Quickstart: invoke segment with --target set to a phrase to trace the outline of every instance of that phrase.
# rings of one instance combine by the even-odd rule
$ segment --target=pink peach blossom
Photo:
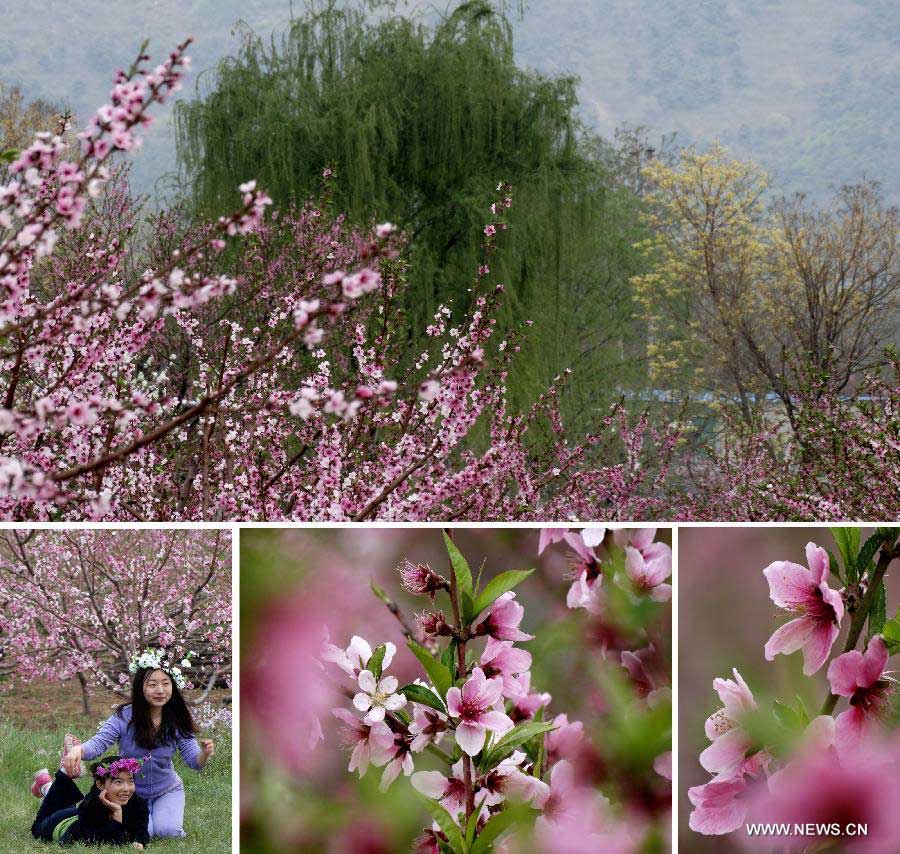
[[[584,739],[584,730],[582,722],[576,721],[569,723],[566,713],[556,715],[553,721],[554,729],[546,733],[544,742],[548,765],[551,765],[562,759],[574,760]]]
[[[765,784],[767,771],[771,757],[763,750],[746,759],[734,776],[719,775],[708,783],[688,789],[688,796],[694,807],[689,819],[689,827],[696,832],[708,835],[720,835],[730,833],[743,825],[746,821],[753,795]]]
[[[771,662],[778,653],[789,654],[802,648],[804,655],[803,674],[811,675],[820,669],[827,659],[833,644],[839,633],[844,607],[840,593],[830,588],[827,583],[829,564],[827,552],[810,541],[805,548],[809,569],[788,561],[775,561],[764,570],[770,588],[770,597],[780,607],[802,615],[777,629],[765,644],[765,658]]]
[[[567,532],[564,539],[573,548],[573,582],[567,594],[567,606],[572,609],[583,608],[592,613],[599,613],[601,608],[600,594],[601,590],[601,571],[600,562],[592,548],[586,545],[581,535],[574,532]]]
[[[521,675],[519,680],[524,692],[523,695],[512,698],[513,707],[510,713],[511,717],[516,723],[533,718],[539,708],[546,707],[552,700],[551,694],[546,692],[538,693],[531,693],[530,688],[531,675],[530,671]]]
[[[509,698],[519,697],[525,693],[520,675],[530,670],[532,659],[531,653],[514,647],[512,641],[502,641],[490,636],[480,660],[481,667],[486,677],[491,678],[498,676],[503,680],[503,696]]]
[[[498,640],[519,641],[532,640],[534,636],[523,632],[518,628],[524,615],[524,609],[515,599],[515,594],[512,590],[499,596],[490,607],[487,617],[478,626],[475,632],[479,635],[487,634]]]
[[[671,599],[672,591],[671,585],[663,582],[671,575],[671,550],[664,543],[652,544],[663,548],[653,550],[652,556],[648,557],[636,548],[629,546],[625,547],[626,560],[625,565],[626,573],[637,590],[647,594],[655,601],[663,602]]]
[[[875,726],[879,716],[886,707],[893,689],[892,681],[884,678],[884,671],[888,658],[887,646],[881,636],[875,635],[870,641],[864,654],[856,650],[842,654],[830,663],[827,674],[833,694],[848,698],[850,707],[838,716],[835,722],[835,732],[836,746],[842,754],[856,749]]]
[[[409,731],[414,737],[410,747],[413,752],[422,752],[430,743],[436,743],[448,728],[446,716],[441,712],[419,704],[414,704],[414,715],[413,720],[409,725]]]
[[[411,746],[412,738],[396,733],[393,738],[393,744],[389,751],[389,759],[384,768],[379,786],[380,792],[385,792],[399,775],[401,769],[406,777],[410,776],[414,770],[414,765],[411,753]]]
[[[377,722],[370,725],[364,723],[348,710],[343,708],[336,708],[332,710],[333,715],[345,723],[347,727],[345,735],[353,748],[348,771],[358,770],[360,777],[364,776],[370,763],[377,767],[385,765],[390,759],[394,751],[394,735],[383,721]]]
[[[475,667],[472,675],[462,688],[452,687],[447,691],[447,707],[449,715],[460,720],[455,733],[457,743],[470,757],[480,752],[483,747],[488,730],[501,735],[513,727],[513,722],[502,710],[503,681],[499,676],[488,680],[481,668]]]
[[[512,755],[503,760],[494,768],[477,780],[478,791],[477,796],[478,803],[488,806],[495,806],[508,798],[535,803],[545,803],[549,795],[549,786],[538,778],[530,774],[523,773],[520,767],[527,757],[522,751],[515,751]]]
[[[427,796],[438,800],[453,817],[466,809],[465,798],[465,787],[463,776],[462,759],[452,766],[450,776],[446,777],[438,771],[421,771],[413,773],[410,780],[413,787],[418,791]]]
[[[704,769],[723,778],[729,778],[740,770],[752,745],[752,740],[749,735],[741,726],[742,719],[749,713],[755,711],[758,707],[751,691],[736,669],[733,669],[735,680],[716,678],[713,685],[723,704],[723,708],[719,709],[708,718],[705,724],[705,731],[712,744],[700,754],[699,760]]]

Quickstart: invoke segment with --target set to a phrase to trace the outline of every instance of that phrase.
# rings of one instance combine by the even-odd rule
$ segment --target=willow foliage
[[[634,199],[622,189],[613,189],[597,152],[604,146],[585,132],[577,117],[576,78],[544,76],[515,66],[511,25],[503,11],[471,1],[432,25],[393,14],[376,21],[359,9],[339,10],[332,4],[292,21],[281,38],[248,36],[238,54],[223,61],[195,100],[180,104],[176,117],[179,162],[198,213],[220,214],[232,204],[235,184],[255,176],[278,203],[303,200],[318,193],[323,167],[334,167],[334,205],[359,223],[388,219],[399,223],[411,237],[409,271],[411,283],[407,314],[412,329],[422,329],[441,301],[464,305],[478,259],[488,204],[499,181],[512,183],[515,201],[491,271],[507,288],[505,324],[534,320],[520,376],[512,378],[514,393],[527,396],[568,365],[577,369],[567,408],[591,419],[617,387],[629,381],[632,303],[627,282],[638,262],[631,247],[638,237]]]

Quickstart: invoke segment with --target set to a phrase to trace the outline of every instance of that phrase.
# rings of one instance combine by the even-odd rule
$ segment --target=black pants
[[[52,784],[46,795],[43,799],[31,829],[32,835],[37,839],[48,842],[53,842],[53,830],[60,822],[77,814],[77,805],[84,797],[74,781],[61,770],[58,770]]]

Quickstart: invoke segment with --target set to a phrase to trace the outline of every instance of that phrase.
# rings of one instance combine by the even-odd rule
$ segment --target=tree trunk
[[[83,672],[77,672],[77,677],[81,687],[82,695],[83,713],[85,716],[92,717],[93,715],[90,702],[91,702],[91,696],[87,680]]]

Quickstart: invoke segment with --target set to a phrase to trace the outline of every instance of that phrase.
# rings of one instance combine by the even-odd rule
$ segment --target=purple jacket
[[[198,759],[202,752],[195,736],[178,738],[175,743],[158,746],[150,750],[135,743],[133,729],[129,727],[132,711],[129,704],[120,712],[115,713],[100,725],[96,735],[82,745],[82,756],[84,760],[92,760],[102,756],[115,742],[119,744],[118,753],[124,757],[142,759],[149,755],[151,759],[144,762],[142,769],[135,776],[136,793],[147,800],[151,800],[184,785],[174,769],[173,757],[176,750],[180,753],[186,764],[194,770],[201,770]]]

